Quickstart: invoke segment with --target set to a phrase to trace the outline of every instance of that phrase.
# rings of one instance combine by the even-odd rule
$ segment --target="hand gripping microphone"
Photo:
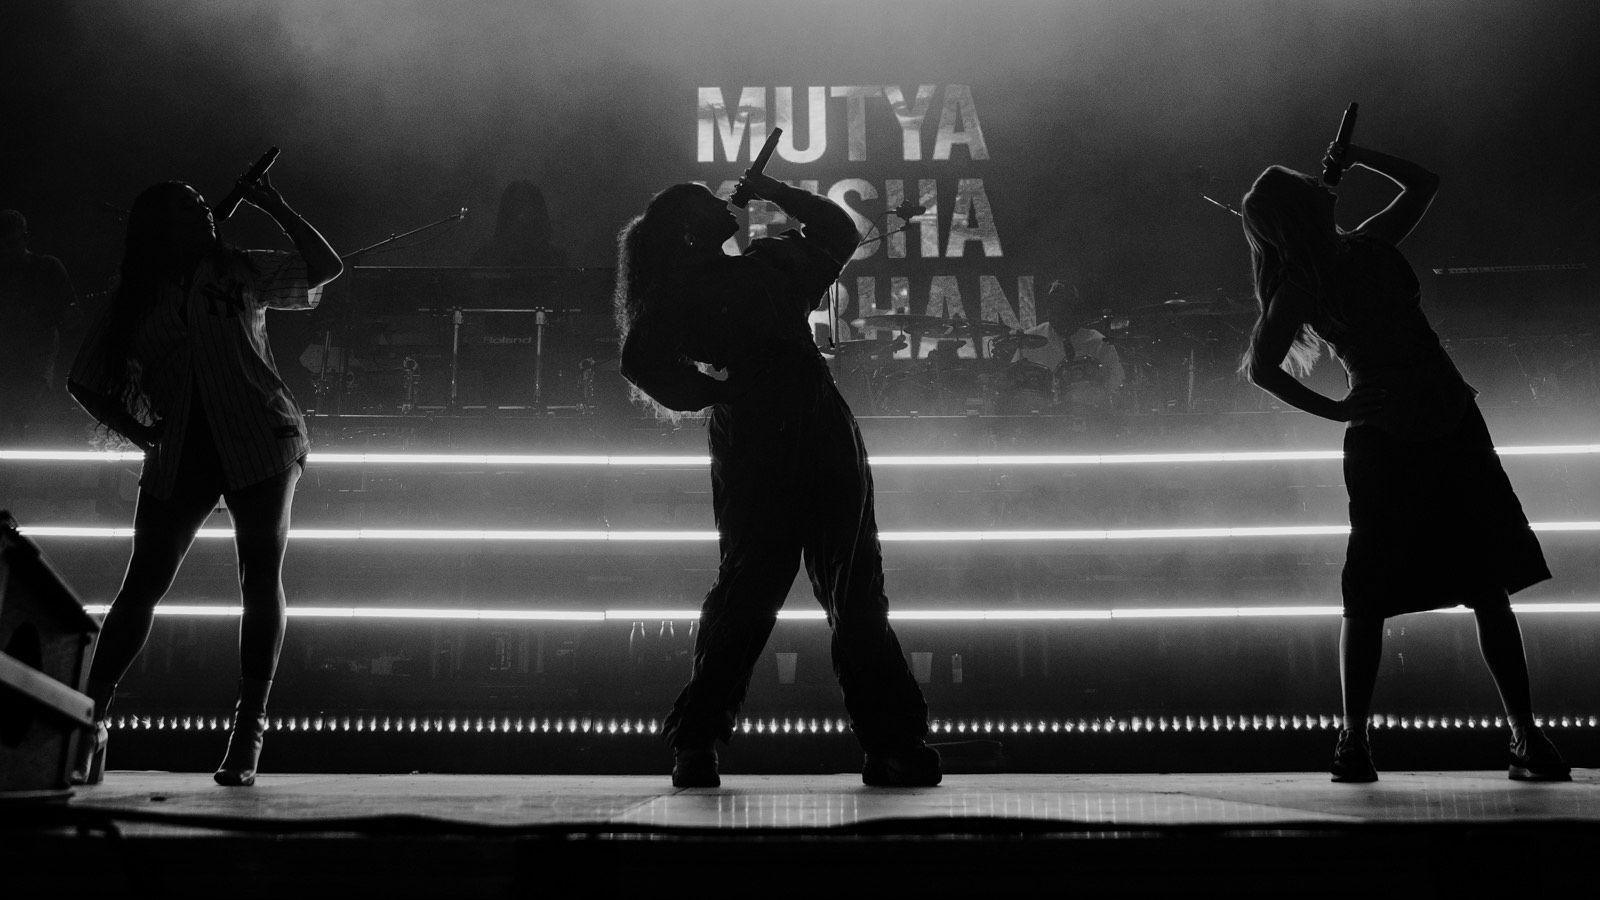
[[[1358,114],[1358,103],[1352,101],[1343,114],[1334,142],[1339,149],[1341,158],[1349,145]],[[1337,186],[1341,180],[1347,165],[1338,163],[1333,163],[1325,160],[1322,173],[1322,181],[1329,186]]]
[[[774,127],[746,174],[762,174],[765,166],[776,148],[778,140],[784,130],[780,127]],[[738,186],[728,200],[730,204],[742,208],[746,206],[753,197],[742,186]]]
[[[232,189],[223,199],[213,207],[213,214],[216,222],[220,223],[228,219],[236,210],[239,204],[243,200],[245,187],[254,184],[264,176],[274,163],[280,152],[279,147],[270,147],[246,172],[235,184]]]

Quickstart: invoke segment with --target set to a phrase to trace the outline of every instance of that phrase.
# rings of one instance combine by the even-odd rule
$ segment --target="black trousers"
[[[846,404],[829,381],[802,392],[803,400],[775,410],[755,402],[714,409],[710,430],[714,513],[720,533],[721,560],[717,579],[703,603],[691,677],[664,724],[673,746],[693,746],[729,740],[752,673],[802,561],[832,630],[832,661],[857,738],[867,752],[894,748],[926,735],[927,707],[887,618],[888,609],[874,509],[872,480],[859,430]]]

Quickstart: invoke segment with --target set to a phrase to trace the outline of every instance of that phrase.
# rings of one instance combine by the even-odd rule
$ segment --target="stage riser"
[[[1005,760],[969,747],[953,756],[957,766],[1024,771],[1234,771],[1319,768],[1332,743],[1338,715],[1337,618],[1321,620],[1101,622],[1003,627],[957,623],[910,623],[899,630],[909,658],[930,653],[925,689],[939,742],[1000,742]],[[279,771],[650,772],[659,768],[665,749],[656,729],[688,671],[688,629],[628,646],[631,628],[623,624],[556,627],[294,622],[274,698],[271,766]],[[1421,616],[1395,621],[1374,709],[1394,720],[1377,732],[1383,764],[1395,768],[1493,768],[1501,765],[1506,734],[1494,688],[1478,657],[1471,616]],[[122,720],[113,737],[117,767],[198,770],[216,763],[232,704],[234,620],[163,620],[113,709]],[[780,623],[756,671],[730,760],[747,771],[842,771],[860,764],[828,662],[826,628],[819,623]],[[1600,684],[1582,674],[1597,652],[1595,631],[1558,616],[1528,616],[1525,627],[1539,707],[1575,760],[1600,758]],[[780,684],[778,654],[796,653],[795,684]],[[379,654],[390,654],[391,675],[372,673]],[[953,655],[961,654],[961,683],[951,682]]]

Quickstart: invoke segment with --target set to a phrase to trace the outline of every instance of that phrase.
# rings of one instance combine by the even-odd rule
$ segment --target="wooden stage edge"
[[[1393,772],[1374,785],[1332,785],[1323,773],[1080,775],[954,775],[932,789],[866,789],[856,776],[728,776],[717,790],[674,790],[663,776],[263,775],[255,788],[220,788],[205,775],[119,771],[61,803],[0,805],[0,873],[10,885],[5,896],[525,896],[641,896],[681,888],[739,884],[738,896],[980,896],[1078,893],[1119,897],[1166,894],[1427,896],[1509,890],[1590,896],[1600,844],[1600,770],[1583,769],[1567,784],[1511,783],[1502,772]]]

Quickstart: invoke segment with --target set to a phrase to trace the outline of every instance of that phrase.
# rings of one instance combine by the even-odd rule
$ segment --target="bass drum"
[[[875,411],[882,415],[936,415],[951,416],[995,413],[1004,364],[996,360],[963,358],[935,358],[912,360],[892,360],[878,367],[871,379]]]
[[[1020,359],[1005,368],[1001,381],[996,411],[1005,415],[1024,415],[1049,410],[1053,401],[1052,374],[1047,367],[1025,359]]]
[[[1089,357],[1077,356],[1065,359],[1058,364],[1053,374],[1053,391],[1057,404],[1068,411],[1081,413],[1107,410],[1111,404],[1112,395],[1104,369],[1098,361]]]

